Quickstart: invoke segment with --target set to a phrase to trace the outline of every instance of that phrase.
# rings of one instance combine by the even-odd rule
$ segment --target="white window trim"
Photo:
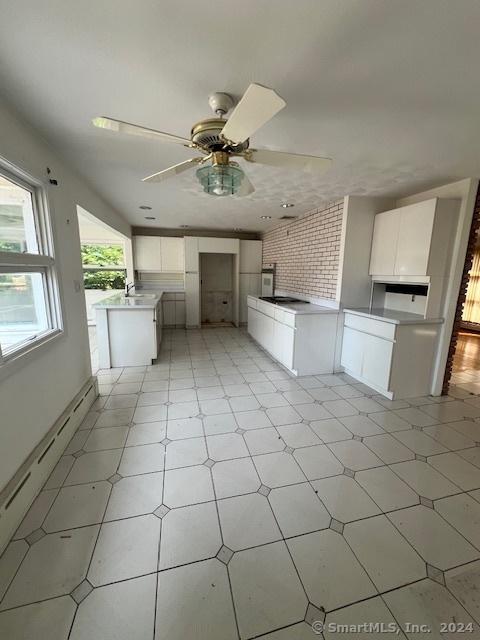
[[[54,341],[63,336],[65,331],[62,310],[60,289],[57,274],[57,265],[55,259],[53,235],[53,223],[45,184],[41,181],[16,168],[8,162],[0,160],[0,176],[25,189],[32,194],[32,198],[39,254],[26,253],[4,252],[0,251],[0,273],[17,272],[38,272],[44,274],[44,293],[46,304],[46,310],[50,328],[29,339],[10,352],[3,354],[0,346],[0,380],[9,375],[20,366],[25,364],[42,351]]]

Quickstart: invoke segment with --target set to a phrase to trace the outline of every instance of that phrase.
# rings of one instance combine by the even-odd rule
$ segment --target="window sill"
[[[10,376],[46,352],[55,343],[65,336],[65,331],[56,329],[29,345],[25,346],[5,359],[0,365],[0,382],[4,379]]]

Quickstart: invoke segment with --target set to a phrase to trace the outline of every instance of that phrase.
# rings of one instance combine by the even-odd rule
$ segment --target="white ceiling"
[[[228,0],[99,0],[89,3],[58,0],[2,2],[0,26],[0,83],[10,103],[29,121],[133,224],[147,225],[139,205],[148,203],[157,219],[152,226],[177,227],[183,223],[195,227],[256,230],[268,228],[285,212],[278,206],[285,200],[294,202],[297,215],[345,194],[398,196],[466,176],[480,175],[480,84],[478,80],[480,4],[477,0]],[[251,165],[245,167],[257,191],[247,198],[215,198],[202,193],[193,171],[161,184],[142,184],[139,179],[191,156],[186,148],[96,130],[89,124],[93,116],[106,115],[188,137],[192,123],[211,115],[206,98],[213,91],[226,91],[239,98],[252,80],[275,88],[288,106],[255,136],[251,146],[333,157],[332,170],[318,177]],[[272,221],[260,221],[261,214],[274,216]]]

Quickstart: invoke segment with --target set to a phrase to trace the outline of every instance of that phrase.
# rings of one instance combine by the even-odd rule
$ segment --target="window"
[[[0,171],[0,365],[30,349],[61,331],[61,321],[55,270],[55,263],[45,193],[42,187],[27,182],[6,172]]]

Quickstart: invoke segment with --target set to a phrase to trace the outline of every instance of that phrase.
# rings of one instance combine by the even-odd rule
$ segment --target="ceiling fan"
[[[209,104],[217,117],[203,120],[193,125],[189,139],[105,117],[93,118],[93,126],[117,132],[137,135],[165,142],[177,143],[203,154],[192,158],[144,178],[143,182],[159,182],[179,174],[193,167],[198,166],[196,174],[205,192],[217,196],[233,195],[246,196],[255,190],[253,186],[237,162],[230,160],[237,157],[242,158],[248,162],[306,171],[313,173],[325,171],[332,163],[331,159],[313,156],[250,148],[250,137],[261,127],[286,106],[285,101],[272,89],[254,83],[249,86],[227,120],[223,117],[235,106],[232,97],[225,93],[216,92],[209,97]]]

